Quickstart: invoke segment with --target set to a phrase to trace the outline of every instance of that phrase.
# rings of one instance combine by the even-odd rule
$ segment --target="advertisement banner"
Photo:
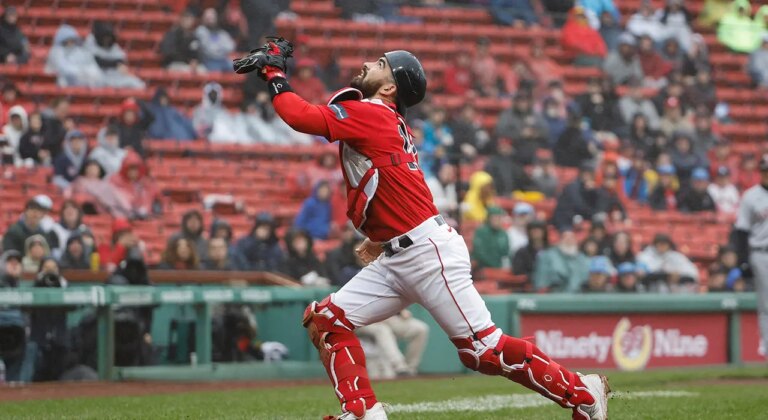
[[[559,363],[578,368],[616,368],[630,371],[643,369],[647,367],[665,367],[722,364],[727,363],[727,315],[707,313],[665,314],[598,314],[594,315],[580,314],[539,314],[521,313],[522,337],[533,337],[536,345]]]
[[[758,351],[760,338],[759,333],[758,321],[756,312],[740,312],[741,326],[741,357],[744,362],[763,362],[766,360],[765,356],[761,356]]]

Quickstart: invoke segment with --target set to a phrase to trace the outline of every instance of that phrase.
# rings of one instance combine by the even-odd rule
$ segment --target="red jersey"
[[[396,108],[377,99],[339,101],[320,108],[327,124],[330,141],[339,141],[340,158],[347,189],[349,214],[354,212],[356,188],[361,185],[367,196],[362,210],[364,214],[361,229],[372,241],[386,241],[407,232],[438,213],[417,161],[411,133],[402,116],[396,112]],[[376,172],[367,183],[363,179],[372,166],[371,159],[403,154],[413,154],[414,161],[374,168]]]

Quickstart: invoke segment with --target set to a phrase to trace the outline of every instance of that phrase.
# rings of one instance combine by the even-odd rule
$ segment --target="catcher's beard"
[[[375,95],[378,91],[382,83],[377,86],[375,83],[369,80],[366,80],[364,76],[357,75],[352,79],[350,83],[350,87],[360,90],[362,93],[364,98],[369,98]]]

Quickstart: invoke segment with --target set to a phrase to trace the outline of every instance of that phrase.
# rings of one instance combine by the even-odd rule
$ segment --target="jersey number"
[[[403,140],[403,149],[405,153],[412,154],[417,158],[417,151],[415,145],[413,144],[412,137],[409,132],[407,126],[405,122],[402,118],[398,117],[399,124],[398,125],[398,131]],[[408,166],[410,170],[418,170],[418,165],[414,162],[409,162]]]

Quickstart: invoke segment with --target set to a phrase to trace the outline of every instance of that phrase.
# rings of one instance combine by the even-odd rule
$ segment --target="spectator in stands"
[[[307,286],[327,286],[331,283],[325,276],[325,271],[323,266],[313,251],[313,241],[310,235],[306,232],[299,229],[289,231],[286,235],[284,239],[287,252],[287,257],[284,262],[281,272],[296,280]]]
[[[519,202],[514,205],[513,212],[512,223],[506,231],[509,239],[510,257],[514,257],[518,250],[525,247],[528,243],[527,231],[527,227],[535,218],[535,210],[532,205],[526,202]]]
[[[649,151],[653,146],[655,142],[655,134],[649,126],[649,118],[642,112],[637,112],[632,115],[630,122],[628,139],[630,144],[635,151],[643,153],[643,158],[645,158],[645,153]],[[652,102],[651,106],[646,110],[658,116]],[[633,107],[637,103],[627,103],[627,108]],[[628,95],[621,99],[623,100],[630,96]]]
[[[37,273],[42,261],[51,255],[50,247],[45,237],[40,234],[36,234],[29,237],[25,240],[24,251],[24,256],[22,260],[22,271],[25,273]]]
[[[680,98],[672,96],[665,101],[664,111],[659,123],[659,129],[666,136],[671,137],[677,133],[690,133],[694,131],[694,128],[690,118],[684,111]]]
[[[75,269],[86,270],[91,268],[90,260],[90,256],[86,254],[86,249],[83,241],[83,237],[79,235],[72,235],[67,239],[64,252],[60,258],[60,267],[63,269]]]
[[[97,135],[98,142],[98,146],[92,150],[89,156],[89,160],[95,160],[101,167],[105,171],[106,175],[111,175],[118,172],[126,155],[126,151],[120,148],[119,130],[113,125],[109,125],[100,130]]]
[[[53,43],[46,64],[46,72],[58,75],[57,82],[59,86],[76,86],[99,87],[104,86],[104,74],[97,63],[93,54],[86,48],[81,45],[82,41],[75,28],[69,25],[63,24],[58,29],[54,37]]]
[[[38,112],[34,112],[29,115],[29,128],[22,136],[19,141],[19,154],[21,159],[26,162],[30,161],[42,166],[52,166],[52,159],[50,145],[45,144],[46,137],[44,131],[42,115]]]
[[[618,49],[620,35],[623,31],[622,27],[620,23],[620,18],[616,18],[610,12],[606,11],[599,14],[600,20],[599,32],[606,45],[608,51],[612,51]]]
[[[589,264],[589,259],[579,251],[578,243],[574,231],[567,230],[562,232],[559,244],[540,252],[536,258],[533,275],[533,285],[537,291],[560,292],[574,293],[580,290],[581,286],[588,278]]]
[[[123,260],[125,260],[127,255],[134,250],[142,250],[143,244],[135,234],[131,222],[127,219],[118,217],[113,219],[111,229],[111,241],[108,243],[102,243],[97,250],[102,268],[111,273],[115,271]]]
[[[681,189],[678,199],[678,209],[682,212],[689,213],[707,211],[716,211],[715,202],[707,191],[709,184],[709,174],[706,168],[698,167],[692,171],[690,178],[691,182],[691,186],[687,188]]]
[[[187,140],[192,140],[197,138],[197,134],[191,120],[179,111],[178,109],[171,105],[169,96],[165,88],[159,86],[155,92],[152,101],[145,105],[155,120],[148,126],[148,137],[154,139]]]
[[[111,23],[100,21],[94,21],[92,31],[85,40],[84,47],[92,54],[103,73],[103,77],[104,85],[108,87],[142,89],[145,87],[145,83],[131,72],[127,65],[127,55],[118,44],[114,28]]]
[[[600,67],[607,52],[607,48],[600,34],[594,29],[590,25],[583,7],[578,5],[572,8],[564,25],[561,32],[561,46],[565,54],[572,59],[575,66]]]
[[[495,198],[496,194],[494,185],[494,181],[491,175],[483,171],[478,171],[471,175],[469,182],[469,188],[464,198],[461,208],[462,212],[462,216],[465,220],[477,222],[483,222],[486,220],[488,207],[495,205]]]
[[[239,254],[235,251],[235,247],[232,225],[224,219],[215,218],[211,223],[209,231],[209,249],[210,247],[210,240],[217,238],[224,239],[228,247],[228,253],[230,258],[237,269],[241,269],[243,265]]]
[[[561,194],[557,200],[557,204],[552,219],[553,224],[560,230],[564,230],[571,229],[575,222],[582,220],[592,220],[596,215],[605,214],[610,210],[609,205],[612,200],[603,190],[598,187],[595,181],[594,169],[585,165],[579,171],[578,179],[570,184],[566,185]]]
[[[454,56],[454,61],[447,66],[443,72],[443,89],[446,94],[461,96],[466,95],[473,88],[472,63],[472,57],[468,54],[458,54]]]
[[[526,231],[528,242],[526,246],[518,250],[515,254],[512,263],[512,270],[515,275],[525,275],[530,278],[534,271],[534,264],[537,260],[538,254],[549,247],[548,232],[546,224],[542,221],[536,220],[532,220],[526,227]]]
[[[170,239],[163,254],[162,261],[158,267],[159,269],[172,270],[196,270],[200,268],[200,259],[193,244],[183,237],[177,236]]]
[[[253,271],[262,271],[275,272],[283,266],[283,252],[280,247],[279,240],[276,232],[277,226],[271,214],[263,213],[258,216],[249,235],[239,240],[236,246],[237,252],[241,255],[243,260],[247,265],[247,269]]]
[[[702,69],[696,74],[695,79],[691,85],[687,86],[685,94],[685,101],[690,104],[695,104],[697,108],[702,107],[709,110],[714,110],[717,103],[716,87],[712,80],[710,71],[707,69]]]
[[[648,203],[653,210],[676,210],[678,205],[677,200],[677,181],[675,177],[675,168],[671,165],[660,165],[656,170],[658,177],[658,181],[652,190],[648,198]]]
[[[738,190],[731,180],[731,172],[727,166],[720,166],[717,170],[715,177],[715,182],[710,184],[707,188],[707,192],[714,202],[718,213],[722,215],[735,216],[738,209],[740,199],[740,195]]]
[[[20,163],[21,159],[19,151],[21,137],[28,128],[28,116],[26,111],[21,105],[15,105],[8,110],[7,118],[8,122],[2,129],[0,135],[6,140],[6,145],[1,148],[2,154],[8,156],[12,156],[11,161],[15,163]]]
[[[743,272],[738,265],[738,257],[735,248],[729,245],[719,247],[716,261],[711,264],[709,268],[708,292],[745,291],[746,285]]]
[[[657,11],[656,16],[662,27],[664,38],[670,39],[675,39],[686,52],[690,48],[692,35],[691,25],[693,16],[684,5],[682,0],[667,0],[664,8]]]
[[[635,293],[644,291],[643,285],[638,281],[637,268],[633,262],[624,262],[617,266],[618,278],[615,291],[621,293]]]
[[[629,33],[623,33],[619,39],[619,49],[610,53],[603,64],[603,69],[606,74],[610,76],[615,84],[620,85],[626,84],[634,78],[642,81],[645,77],[637,51],[637,43],[633,35]]]
[[[633,263],[635,260],[635,255],[632,249],[632,239],[629,233],[621,231],[615,234],[612,238],[608,255],[613,265],[618,267],[622,264],[628,262]]]
[[[631,166],[622,173],[624,184],[624,194],[627,198],[635,200],[641,203],[646,203],[649,195],[649,179],[653,173],[650,169],[649,163],[646,159],[646,154],[641,150],[637,150],[634,154]]]
[[[357,233],[354,227],[351,223],[347,223],[342,230],[341,235],[341,241],[339,246],[327,253],[325,261],[325,269],[332,286],[343,286],[357,274],[365,265],[355,253],[355,249],[362,241],[361,235]]]
[[[675,245],[668,235],[660,233],[655,235],[653,243],[645,248],[638,256],[637,262],[642,264],[645,275],[643,281],[651,292],[674,293],[695,292],[699,276],[698,269],[686,256],[676,250]]]
[[[130,202],[111,186],[113,185],[105,179],[105,172],[99,163],[94,160],[87,160],[80,175],[75,181],[71,183],[69,188],[64,191],[64,196],[72,199],[98,213],[109,213],[116,217],[124,217],[126,218],[130,216]]]
[[[313,239],[328,239],[332,229],[331,222],[331,206],[330,202],[331,190],[329,183],[326,181],[320,181],[315,186],[311,195],[304,201],[294,222],[294,228],[304,231]]]
[[[507,216],[505,211],[498,207],[492,206],[487,208],[487,217],[485,223],[476,229],[473,240],[472,259],[476,268],[480,269],[488,267],[493,268],[501,268],[509,267],[510,246],[508,236],[504,229],[505,218]]]
[[[0,255],[0,289],[5,288],[18,288],[21,280],[22,272],[22,255],[19,251],[11,249],[6,251]]]
[[[528,57],[522,57],[525,62],[526,67],[528,68],[539,85],[544,85],[552,81],[562,81],[563,75],[563,70],[561,66],[547,54],[545,49],[546,43],[544,38],[537,37],[531,40],[531,51]]]
[[[631,16],[626,25],[627,31],[636,37],[649,36],[653,39],[655,43],[659,43],[666,38],[664,28],[658,17],[654,13],[653,6],[650,0],[645,0],[641,2],[640,10]]]
[[[41,225],[42,220],[50,210],[52,204],[49,199],[45,200],[42,196],[37,196],[27,201],[24,212],[18,221],[10,226],[3,236],[2,248],[4,251],[13,250],[21,252],[25,252],[25,241],[30,237],[37,234],[44,236],[47,242],[58,245],[55,235],[44,230]]]
[[[69,187],[70,183],[74,181],[81,172],[87,156],[88,152],[87,148],[88,144],[84,134],[80,131],[75,129],[69,131],[65,137],[63,152],[53,160],[54,174],[53,183],[57,186],[62,189]]]
[[[291,80],[291,86],[295,92],[307,101],[313,104],[325,104],[327,101],[327,94],[325,86],[320,78],[316,75],[317,64],[314,60],[305,57],[297,60],[296,65],[296,74]]]
[[[208,138],[214,127],[214,122],[219,114],[227,112],[223,106],[223,96],[222,98],[223,89],[220,84],[213,82],[209,82],[203,87],[202,102],[194,108],[192,120],[193,126],[200,138]]]
[[[661,120],[651,100],[645,97],[640,80],[638,79],[632,79],[628,84],[629,88],[628,92],[619,101],[619,109],[626,124],[630,124],[630,132],[636,137],[642,136],[644,141],[648,134],[648,130],[658,130]],[[638,116],[643,116],[643,122],[638,121]]]
[[[591,161],[596,155],[598,151],[592,132],[583,127],[581,112],[575,107],[569,107],[568,114],[568,124],[566,128],[560,136],[553,149],[555,162],[560,166],[575,167],[579,167]]]
[[[68,240],[70,236],[80,236],[91,231],[83,222],[83,218],[84,214],[82,209],[75,201],[67,199],[62,203],[59,215],[59,221],[51,226],[51,230],[57,237],[58,246],[52,246],[52,252],[54,257],[59,258],[64,251]]]
[[[234,41],[228,33],[220,27],[218,15],[214,8],[209,8],[204,10],[201,20],[201,24],[195,29],[195,34],[200,42],[200,55],[202,62],[207,70],[219,72],[231,71],[232,65],[229,55],[234,51],[236,46]]]
[[[581,293],[601,293],[613,291],[613,288],[610,282],[610,279],[614,273],[614,269],[609,259],[604,256],[597,256],[590,259],[588,279],[581,287]]]
[[[470,162],[474,160],[479,153],[486,152],[491,142],[491,137],[483,127],[474,107],[471,103],[467,103],[460,108],[458,115],[451,119],[448,124],[453,140],[453,145],[447,145],[448,152],[452,159],[462,157]]]
[[[497,97],[502,93],[500,75],[501,71],[500,66],[490,50],[491,41],[484,37],[477,40],[472,61],[472,72],[475,84],[475,88],[480,95],[486,97]]]
[[[111,119],[110,124],[115,125],[119,133],[120,143],[120,147],[129,150],[131,149],[140,156],[145,157],[143,142],[147,130],[154,120],[154,116],[143,101],[137,101],[132,98],[127,98],[121,103],[119,119]]]
[[[423,154],[430,158],[425,161],[420,161],[422,169],[428,177],[434,173],[434,166],[428,162],[432,159],[441,159],[445,154],[446,148],[454,143],[454,139],[451,130],[446,121],[446,110],[441,107],[435,107],[429,111],[428,120],[424,121],[421,127],[423,134],[423,141],[419,150]]]
[[[170,71],[175,71],[205,73],[206,69],[201,63],[201,45],[200,41],[197,37],[195,29],[195,16],[193,12],[189,10],[185,10],[181,15],[177,24],[166,32],[160,44],[159,49],[163,65]]]
[[[490,0],[490,13],[496,24],[507,26],[513,26],[518,27],[534,25],[538,24],[538,18],[529,0]]]
[[[585,255],[591,259],[599,254],[599,246],[597,242],[594,238],[588,237],[583,241],[582,241],[579,247],[580,251]]]
[[[512,140],[508,138],[499,138],[497,142],[496,152],[490,156],[485,167],[485,171],[493,177],[495,192],[501,196],[505,196],[509,197],[515,191],[528,191],[532,189],[533,185],[532,181],[517,158]]]
[[[761,47],[750,54],[749,61],[747,65],[748,71],[749,74],[755,84],[762,88],[768,88],[768,33],[765,33],[762,37]]]
[[[526,92],[519,92],[515,96],[511,107],[503,111],[499,116],[496,126],[496,136],[516,139],[523,130],[526,124],[531,125],[535,128],[538,134],[546,138],[548,135],[548,127],[546,122],[540,113],[536,112],[533,106],[533,99],[530,93]]]
[[[120,172],[109,178],[109,182],[126,201],[130,206],[130,214],[131,218],[135,218],[144,219],[160,212],[159,203],[159,193],[154,182],[149,175],[147,166],[136,153],[129,152],[124,159]]]
[[[699,71],[703,70],[712,71],[712,67],[709,61],[708,47],[704,38],[699,34],[693,34],[691,45],[685,55],[683,65],[681,70],[684,77],[691,78],[695,76]]]
[[[207,256],[202,263],[202,268],[206,270],[223,271],[232,271],[238,268],[235,262],[231,260],[229,253],[229,247],[227,241],[222,238],[211,238],[208,242]]]
[[[597,255],[610,255],[613,241],[613,236],[608,233],[605,222],[601,221],[593,221],[590,227],[588,238],[594,240],[597,246]]]
[[[730,153],[729,145],[727,140],[721,138],[712,131],[712,115],[703,111],[695,112],[694,121],[694,127],[693,136],[694,150],[697,154],[705,156],[710,152],[719,148],[716,146],[722,146],[727,154],[721,158],[726,158]]]
[[[720,42],[732,50],[741,53],[750,53],[759,47],[760,39],[762,35],[761,31],[757,31],[755,23],[751,16],[752,7],[749,0],[734,0],[730,6],[730,10],[722,18],[719,23],[717,30],[717,37]]]
[[[25,102],[22,97],[19,89],[11,80],[4,80],[0,78],[0,126],[4,126],[7,122],[7,110],[14,106],[19,105],[23,106],[25,110],[29,109],[33,109],[33,105]]]
[[[18,26],[18,12],[16,7],[8,6],[0,17],[0,63],[15,64],[26,64],[29,58],[30,52],[29,42]]]
[[[673,70],[673,66],[662,58],[660,54],[656,51],[653,39],[648,35],[644,35],[639,39],[638,50],[638,56],[642,71],[645,76],[645,80],[643,82],[646,86],[654,88],[662,86],[666,83],[666,77],[669,72]]]
[[[433,200],[439,212],[444,216],[454,220],[458,218],[458,202],[456,185],[457,177],[457,170],[455,166],[449,163],[445,163],[440,166],[436,176],[428,177],[426,182],[432,194]]]
[[[42,111],[43,121],[44,144],[48,145],[51,152],[51,157],[54,158],[60,154],[66,132],[74,127],[74,121],[69,114],[69,108],[70,104],[69,100],[64,97],[57,97],[52,100],[49,107]]]
[[[555,164],[550,154],[548,153],[538,157],[531,171],[532,188],[536,191],[540,192],[549,198],[554,197],[558,190],[560,183]]]
[[[179,238],[184,238],[195,249],[195,253],[202,262],[207,257],[208,243],[204,236],[204,224],[202,215],[198,210],[194,209],[188,211],[183,214],[181,222],[181,229],[170,237],[170,241]]]
[[[543,101],[542,107],[543,111],[543,117],[547,125],[548,141],[548,147],[551,149],[555,144],[567,127],[567,123],[568,111],[566,106],[561,106],[563,104],[555,98],[549,97]]]
[[[744,191],[757,184],[762,180],[759,171],[757,170],[758,166],[756,156],[752,153],[743,153],[740,158],[740,163],[737,180],[737,184],[736,184],[740,191]]]
[[[686,185],[695,168],[708,168],[709,164],[704,156],[696,153],[692,146],[692,142],[689,134],[681,131],[675,133],[673,147],[670,153],[672,163],[675,167],[677,176],[682,185]]]
[[[595,131],[613,131],[622,125],[618,107],[618,102],[614,102],[611,93],[604,91],[599,78],[589,78],[587,85],[587,91],[576,98],[576,102],[580,111],[585,119],[589,121],[591,129]]]
[[[733,153],[730,146],[730,142],[726,139],[721,138],[716,141],[713,148],[709,152],[708,156],[710,165],[709,169],[711,176],[715,177],[719,169],[723,167],[729,170],[730,175],[734,177],[730,180],[735,182],[735,175],[739,173],[740,160],[739,156]]]

